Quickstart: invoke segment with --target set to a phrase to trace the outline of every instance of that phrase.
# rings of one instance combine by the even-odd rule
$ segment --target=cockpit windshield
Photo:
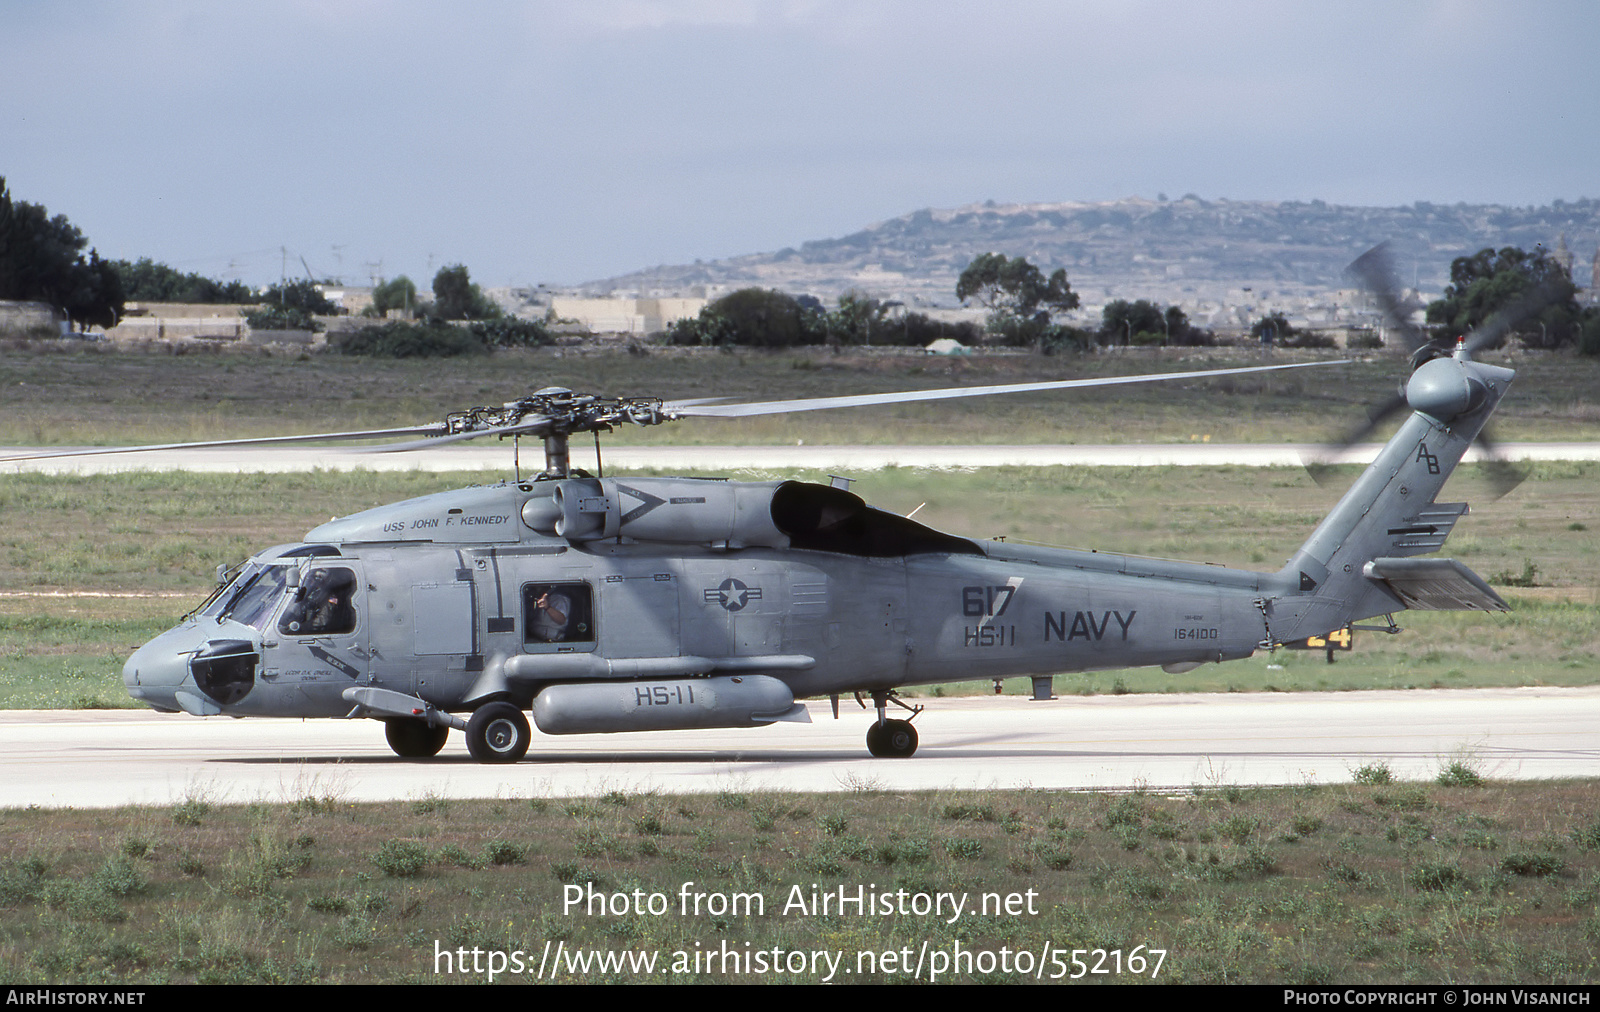
[[[266,622],[282,597],[286,586],[286,567],[282,565],[266,565],[250,564],[245,566],[234,580],[200,609],[199,616],[220,619],[228,618],[264,631]]]

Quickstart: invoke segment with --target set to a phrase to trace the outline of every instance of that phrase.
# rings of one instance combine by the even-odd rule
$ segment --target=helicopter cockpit
[[[219,567],[219,582],[209,597],[191,613],[194,618],[235,621],[264,633],[286,592],[292,592],[295,601],[285,611],[280,623],[281,631],[289,635],[345,632],[354,627],[353,600],[356,588],[356,575],[349,568],[313,569],[302,579],[298,562],[304,557],[339,556],[337,549],[327,545],[302,545],[271,548],[231,568]]]
[[[266,623],[288,584],[287,566],[280,564],[266,564],[247,562],[241,566],[232,580],[220,585],[217,590],[196,612],[197,618],[221,620],[230,619],[264,632]]]

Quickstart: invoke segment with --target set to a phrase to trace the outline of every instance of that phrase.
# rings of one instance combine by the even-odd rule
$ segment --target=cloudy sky
[[[443,264],[465,263],[482,284],[572,283],[651,266],[770,250],[845,233],[926,206],[1169,195],[1396,205],[1419,200],[1539,204],[1600,194],[1600,4],[1590,0],[1307,2],[1228,0],[971,3],[807,0],[625,0],[560,3],[152,0],[148,2],[0,0],[0,169],[14,196],[65,214],[110,258],[148,257],[215,277],[276,281],[286,248],[291,271],[364,278],[374,271],[426,279]]]

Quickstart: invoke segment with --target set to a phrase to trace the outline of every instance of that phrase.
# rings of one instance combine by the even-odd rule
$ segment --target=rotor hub
[[[1482,406],[1489,393],[1483,381],[1471,373],[1469,363],[1453,358],[1436,358],[1422,364],[1412,375],[1406,385],[1405,396],[1410,407],[1443,423],[1447,423]]]

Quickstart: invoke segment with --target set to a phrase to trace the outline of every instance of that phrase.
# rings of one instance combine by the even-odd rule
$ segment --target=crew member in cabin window
[[[534,602],[534,610],[530,627],[535,640],[543,642],[566,642],[572,607],[571,599],[564,594],[547,591],[540,594]]]

